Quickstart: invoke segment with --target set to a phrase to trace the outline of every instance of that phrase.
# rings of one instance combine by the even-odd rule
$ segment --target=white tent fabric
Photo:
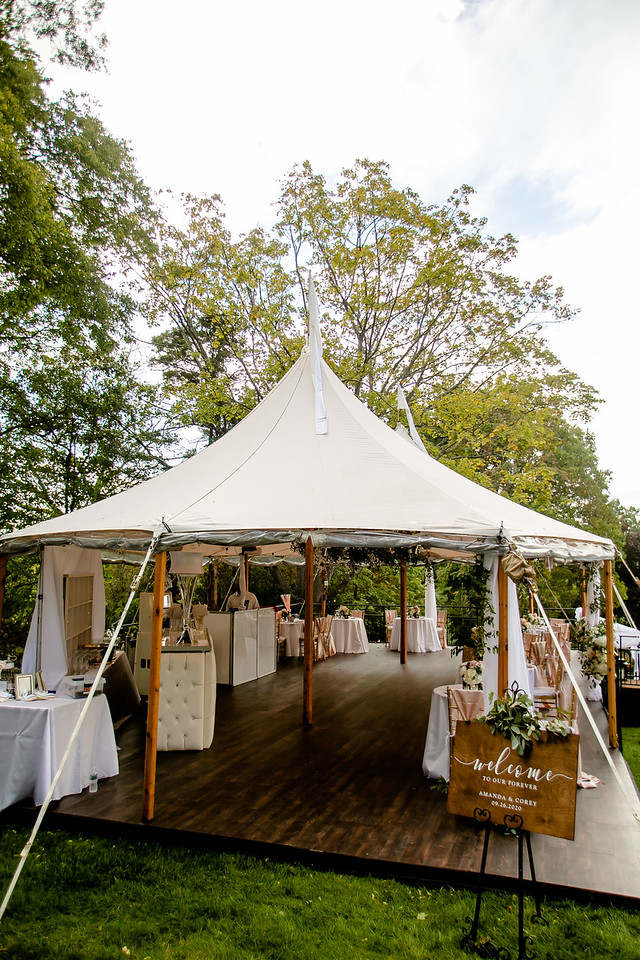
[[[489,570],[489,578],[487,584],[487,598],[493,612],[493,625],[487,625],[485,637],[485,649],[483,659],[483,689],[485,700],[485,710],[489,710],[498,693],[498,670],[498,557],[485,557],[485,565]],[[516,682],[519,688],[531,697],[532,693],[528,676],[522,634],[516,584],[509,577],[508,582],[508,672],[509,684]]]
[[[210,544],[288,543],[312,530],[317,544],[422,545],[443,558],[515,548],[528,557],[552,557],[560,561],[591,561],[614,557],[614,543],[527,509],[455,473],[402,438],[355,397],[324,362],[320,360],[328,428],[326,435],[316,433],[316,402],[310,353],[307,348],[274,389],[241,423],[202,452],[159,476],[93,505],[5,536],[0,543],[0,552],[23,553],[43,543],[66,543],[107,548],[146,548],[158,526],[164,526],[157,550],[172,549],[195,542]],[[295,459],[295,483],[286,483],[282,471],[283,457]]]
[[[42,578],[39,590],[42,595],[41,624],[41,636],[47,640],[41,644],[41,669],[48,689],[55,689],[67,672],[67,657],[65,637],[64,590],[64,576],[69,575],[93,576],[93,590],[92,643],[104,642],[105,626],[105,594],[101,556],[99,551],[81,549],[72,545],[54,548],[46,547],[43,552]],[[26,674],[36,672],[38,620],[38,606],[36,602],[28,637],[23,656],[22,669]]]

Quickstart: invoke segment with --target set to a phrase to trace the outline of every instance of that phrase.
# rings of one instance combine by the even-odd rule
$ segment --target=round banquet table
[[[280,626],[280,636],[284,638],[285,642],[285,653],[286,657],[299,657],[300,651],[300,642],[304,629],[304,620],[295,620],[293,621],[281,621]]]
[[[450,752],[447,686],[457,689],[463,689],[461,684],[446,684],[433,688],[427,732],[422,765],[423,774],[427,777],[435,779],[442,777],[448,781],[450,773]]]
[[[438,652],[443,649],[438,635],[436,622],[432,619],[421,617],[419,618],[407,618],[407,652],[418,653]],[[401,618],[397,617],[393,622],[390,641],[390,650],[400,650]]]
[[[333,618],[331,632],[334,640],[337,653],[348,654],[368,653],[369,645],[363,618]]]

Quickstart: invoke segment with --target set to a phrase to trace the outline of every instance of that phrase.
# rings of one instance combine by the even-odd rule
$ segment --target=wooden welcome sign
[[[525,758],[519,756],[505,737],[498,733],[494,735],[484,722],[457,723],[451,762],[447,809],[452,813],[484,821],[490,818],[493,823],[520,826],[525,830],[574,840],[579,737],[572,734],[565,738],[550,737],[544,732]]]

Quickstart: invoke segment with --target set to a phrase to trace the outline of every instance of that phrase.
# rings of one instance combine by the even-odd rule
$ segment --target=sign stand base
[[[533,942],[531,936],[524,936],[524,889],[523,846],[526,839],[530,875],[533,886],[536,910],[532,917],[532,922],[547,924],[541,912],[540,899],[536,892],[536,878],[529,831],[521,829],[522,817],[506,815],[504,819],[504,826],[507,831],[513,833],[518,838],[518,960],[531,960],[535,955],[527,950],[527,946]],[[497,947],[489,938],[478,941],[478,934],[482,897],[484,891],[486,878],[486,865],[490,833],[492,825],[489,811],[477,809],[475,813],[475,821],[486,824],[479,880],[477,888],[475,911],[473,919],[467,918],[471,923],[471,927],[462,940],[461,945],[466,952],[474,952],[484,958],[496,958],[496,960],[510,960],[511,956],[510,951],[505,947]]]

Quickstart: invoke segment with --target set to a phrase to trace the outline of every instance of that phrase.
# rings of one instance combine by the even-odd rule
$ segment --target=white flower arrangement
[[[419,606],[412,606],[408,608],[408,617],[416,619],[420,617],[420,610]]]
[[[349,618],[350,612],[349,608],[345,605],[341,605],[335,613],[334,618],[341,619],[345,619]]]
[[[607,674],[606,629],[606,624],[602,621],[590,627],[584,619],[577,621],[574,632],[574,643],[578,650],[583,675],[587,678],[592,687],[596,687]]]
[[[542,617],[534,614],[530,614],[521,619],[521,623],[523,631],[528,632],[534,632],[546,626]]]
[[[475,660],[462,662],[460,666],[460,676],[464,687],[472,689],[482,689],[482,662]]]

